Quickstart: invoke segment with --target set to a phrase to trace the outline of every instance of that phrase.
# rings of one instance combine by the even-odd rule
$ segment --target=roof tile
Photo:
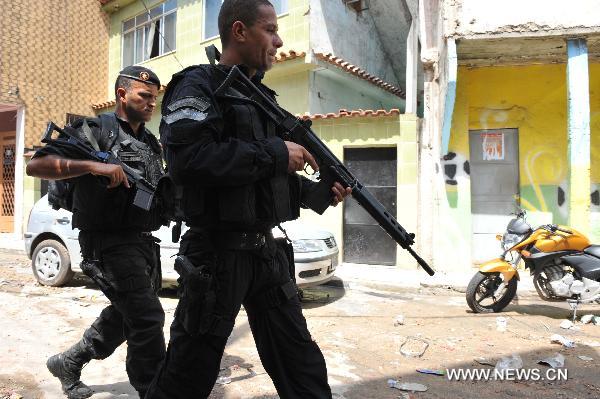
[[[402,98],[405,98],[405,93],[402,89],[385,82],[381,79],[370,74],[361,68],[350,63],[340,58],[335,56],[331,53],[323,54],[325,53],[315,53],[315,56],[320,59],[338,67],[347,72],[358,77],[368,81],[389,92]]]
[[[383,109],[373,110],[370,109],[366,110],[352,110],[340,109],[338,113],[314,114],[310,114],[306,113],[302,115],[298,115],[296,116],[304,120],[333,119],[343,118],[350,117],[348,118],[357,117],[384,117],[400,115],[400,110],[395,108],[388,111]]]

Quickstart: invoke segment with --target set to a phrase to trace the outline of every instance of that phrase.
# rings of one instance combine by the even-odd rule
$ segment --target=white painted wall
[[[451,11],[447,24],[448,34],[461,36],[482,35],[512,35],[520,33],[541,33],[566,30],[585,31],[591,28],[600,26],[600,2],[596,0],[578,0],[574,1],[556,0],[506,0],[500,1],[478,0],[447,0],[445,5],[447,10]]]
[[[310,48],[317,52],[330,53],[364,69],[369,73],[378,77],[387,82],[397,86],[404,87],[404,81],[400,82],[395,73],[390,59],[385,52],[372,16],[368,10],[359,14],[343,4],[342,0],[310,0]]]

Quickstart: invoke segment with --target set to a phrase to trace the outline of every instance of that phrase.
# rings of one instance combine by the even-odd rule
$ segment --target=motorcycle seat
[[[600,258],[600,245],[592,245],[584,249],[584,253]]]

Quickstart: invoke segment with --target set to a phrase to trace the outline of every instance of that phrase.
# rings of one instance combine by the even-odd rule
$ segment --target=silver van
[[[80,247],[78,241],[79,230],[71,227],[71,212],[61,209],[55,210],[49,205],[47,196],[43,196],[33,207],[29,216],[26,233],[24,234],[25,250],[32,263],[32,269],[34,276],[40,284],[52,286],[62,286],[71,280],[75,272],[81,272],[79,265],[81,261]],[[331,279],[338,264],[338,247],[332,233],[309,228],[296,221],[284,223],[283,226],[293,243],[295,259],[297,285],[302,288],[323,284]],[[160,239],[163,282],[165,286],[174,285],[178,276],[173,267],[174,256],[178,251],[179,244],[171,241],[171,227],[164,226],[152,234]],[[276,227],[272,233],[277,236],[283,235]]]

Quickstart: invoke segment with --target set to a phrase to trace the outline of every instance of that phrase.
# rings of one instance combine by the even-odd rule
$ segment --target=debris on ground
[[[595,316],[591,314],[586,314],[581,316],[580,320],[582,324],[588,324],[592,321]]]
[[[482,357],[478,357],[473,359],[478,363],[482,365],[488,365],[494,367],[495,367],[496,363],[493,360]]]
[[[581,356],[578,356],[578,358],[584,361],[593,361],[593,358],[588,356],[583,355],[579,355]]]
[[[560,325],[561,328],[566,329],[570,329],[574,327],[574,323],[569,320],[563,320]]]
[[[518,369],[522,368],[523,364],[523,362],[521,358],[518,354],[514,354],[510,357],[502,357],[496,364],[494,369],[501,370],[514,369]]]
[[[403,356],[410,357],[421,357],[426,351],[429,346],[429,342],[424,339],[415,336],[411,336],[406,338],[405,342],[400,346],[400,352]]]
[[[507,328],[507,319],[504,317],[501,316],[496,318],[496,330],[501,332],[505,332]]]
[[[558,334],[553,334],[550,339],[552,343],[559,343],[568,348],[573,348],[576,346],[575,345],[574,341],[568,339]]]
[[[221,376],[216,380],[216,384],[223,385],[230,384],[232,381],[230,377],[225,376]]]
[[[390,379],[388,381],[388,387],[393,388],[405,391],[416,392],[423,392],[427,391],[428,387],[422,384],[416,383],[402,383],[396,380]]]
[[[538,364],[547,365],[551,367],[552,368],[560,368],[564,367],[565,361],[565,356],[559,353],[556,353],[552,356],[538,361]]]
[[[397,326],[404,325],[405,321],[405,319],[403,315],[397,315],[394,321],[394,326]]]
[[[417,372],[425,374],[440,376],[444,376],[446,374],[445,371],[446,370],[437,369],[439,370],[427,369],[416,369]]]

